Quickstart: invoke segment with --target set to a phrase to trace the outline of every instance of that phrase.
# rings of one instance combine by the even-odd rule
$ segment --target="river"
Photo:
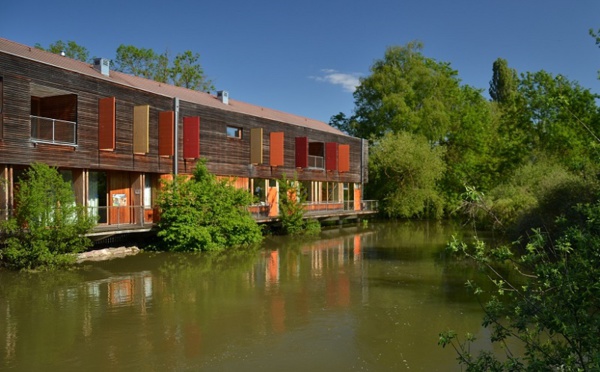
[[[0,370],[17,371],[375,371],[459,371],[455,351],[437,345],[439,332],[449,329],[476,334],[481,340],[477,348],[489,348],[484,340],[488,332],[480,326],[482,312],[476,300],[464,286],[465,281],[476,276],[478,271],[444,260],[443,250],[451,235],[461,231],[447,224],[427,223],[372,222],[367,226],[352,226],[325,230],[318,239],[267,237],[260,250],[233,250],[226,254],[141,253],[136,256],[80,265],[74,270],[60,272],[22,273],[0,271]]]

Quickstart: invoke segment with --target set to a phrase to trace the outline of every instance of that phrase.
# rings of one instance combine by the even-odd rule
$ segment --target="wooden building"
[[[110,61],[100,58],[89,64],[0,38],[0,217],[9,216],[14,206],[14,191],[20,175],[32,162],[43,162],[58,168],[64,178],[72,182],[77,201],[97,216],[100,226],[148,225],[155,221],[154,199],[162,178],[192,172],[199,158],[206,158],[208,170],[220,177],[229,177],[240,187],[256,194],[258,203],[252,207],[258,218],[276,217],[278,213],[278,180],[285,174],[289,178],[296,177],[308,190],[309,210],[361,210],[362,185],[367,179],[367,145],[365,140],[351,137],[322,122],[230,99],[227,92],[221,91],[217,95],[185,89],[110,70]]]

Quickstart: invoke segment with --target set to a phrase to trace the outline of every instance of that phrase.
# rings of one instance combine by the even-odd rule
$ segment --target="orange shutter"
[[[339,157],[338,159],[339,163],[338,168],[339,172],[348,172],[350,169],[349,159],[350,155],[349,145],[347,144],[340,144],[338,149],[339,153],[338,155]]]
[[[174,156],[174,111],[167,111],[165,112],[160,112],[159,115],[158,140],[158,151],[159,155],[166,156]]]
[[[270,166],[284,166],[284,132],[270,132]]]
[[[115,150],[116,118],[116,98],[114,97],[99,99],[98,104],[98,148],[101,150]]]

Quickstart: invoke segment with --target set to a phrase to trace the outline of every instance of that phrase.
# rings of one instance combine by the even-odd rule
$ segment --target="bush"
[[[70,184],[64,181],[56,169],[40,163],[33,163],[19,183],[18,191],[15,196],[16,202],[15,215],[6,221],[0,222],[0,243],[3,247],[0,251],[0,262],[5,266],[16,269],[31,269],[41,267],[61,266],[74,262],[75,258],[73,254],[83,251],[91,245],[91,241],[85,236],[95,224],[94,220],[86,214],[85,207],[76,205],[74,195]]]
[[[465,341],[459,341],[456,334],[451,331],[441,333],[439,343],[443,346],[450,345],[456,349],[459,361],[471,371],[504,370],[545,370],[586,371],[597,370],[600,363],[600,243],[600,201],[596,205],[577,206],[573,212],[578,217],[571,220],[564,220],[557,227],[559,238],[552,240],[538,228],[530,238],[523,254],[519,254],[518,246],[490,248],[480,241],[472,247],[457,241],[450,244],[451,251],[475,260],[488,270],[496,290],[484,306],[485,316],[482,325],[491,328],[491,341],[503,345],[506,355],[502,360],[492,353],[484,352],[476,357],[470,354],[469,348],[475,338],[468,334]],[[518,282],[510,280],[494,267],[499,263],[508,263],[514,266],[513,272],[521,275]],[[507,345],[507,340],[512,344],[521,341],[524,353],[515,355]],[[473,283],[468,283],[478,296],[483,293],[480,287]]]
[[[482,226],[498,229],[506,233],[514,239],[529,232],[533,227],[541,227],[549,231],[554,230],[556,218],[560,217],[573,218],[573,205],[593,202],[598,187],[596,182],[570,172],[556,161],[546,159],[524,165],[517,169],[509,180],[493,189],[486,195],[474,192],[472,188],[468,188],[466,195],[466,200],[463,204],[464,210]]]
[[[317,220],[304,218],[305,211],[304,204],[306,201],[306,196],[301,184],[296,180],[288,180],[285,175],[279,181],[279,192],[280,198],[279,203],[280,211],[279,215],[281,220],[283,232],[289,235],[316,235],[320,233],[321,229],[321,225]]]
[[[247,211],[247,207],[252,203],[252,195],[247,191],[233,187],[226,180],[218,181],[207,169],[204,161],[199,161],[191,179],[180,176],[171,181],[164,181],[157,202],[160,209],[160,219],[158,225],[159,230],[158,235],[162,242],[160,249],[171,251],[203,251],[223,249],[228,247],[249,245],[260,242],[262,238],[262,232],[260,227]]]

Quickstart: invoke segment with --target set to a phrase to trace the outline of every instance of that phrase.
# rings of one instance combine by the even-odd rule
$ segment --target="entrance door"
[[[130,224],[132,220],[132,213],[130,204],[131,202],[131,194],[130,196],[131,184],[129,174],[124,172],[111,172],[109,175],[109,201],[110,205],[109,209],[110,211],[109,216],[110,214],[109,224]]]

